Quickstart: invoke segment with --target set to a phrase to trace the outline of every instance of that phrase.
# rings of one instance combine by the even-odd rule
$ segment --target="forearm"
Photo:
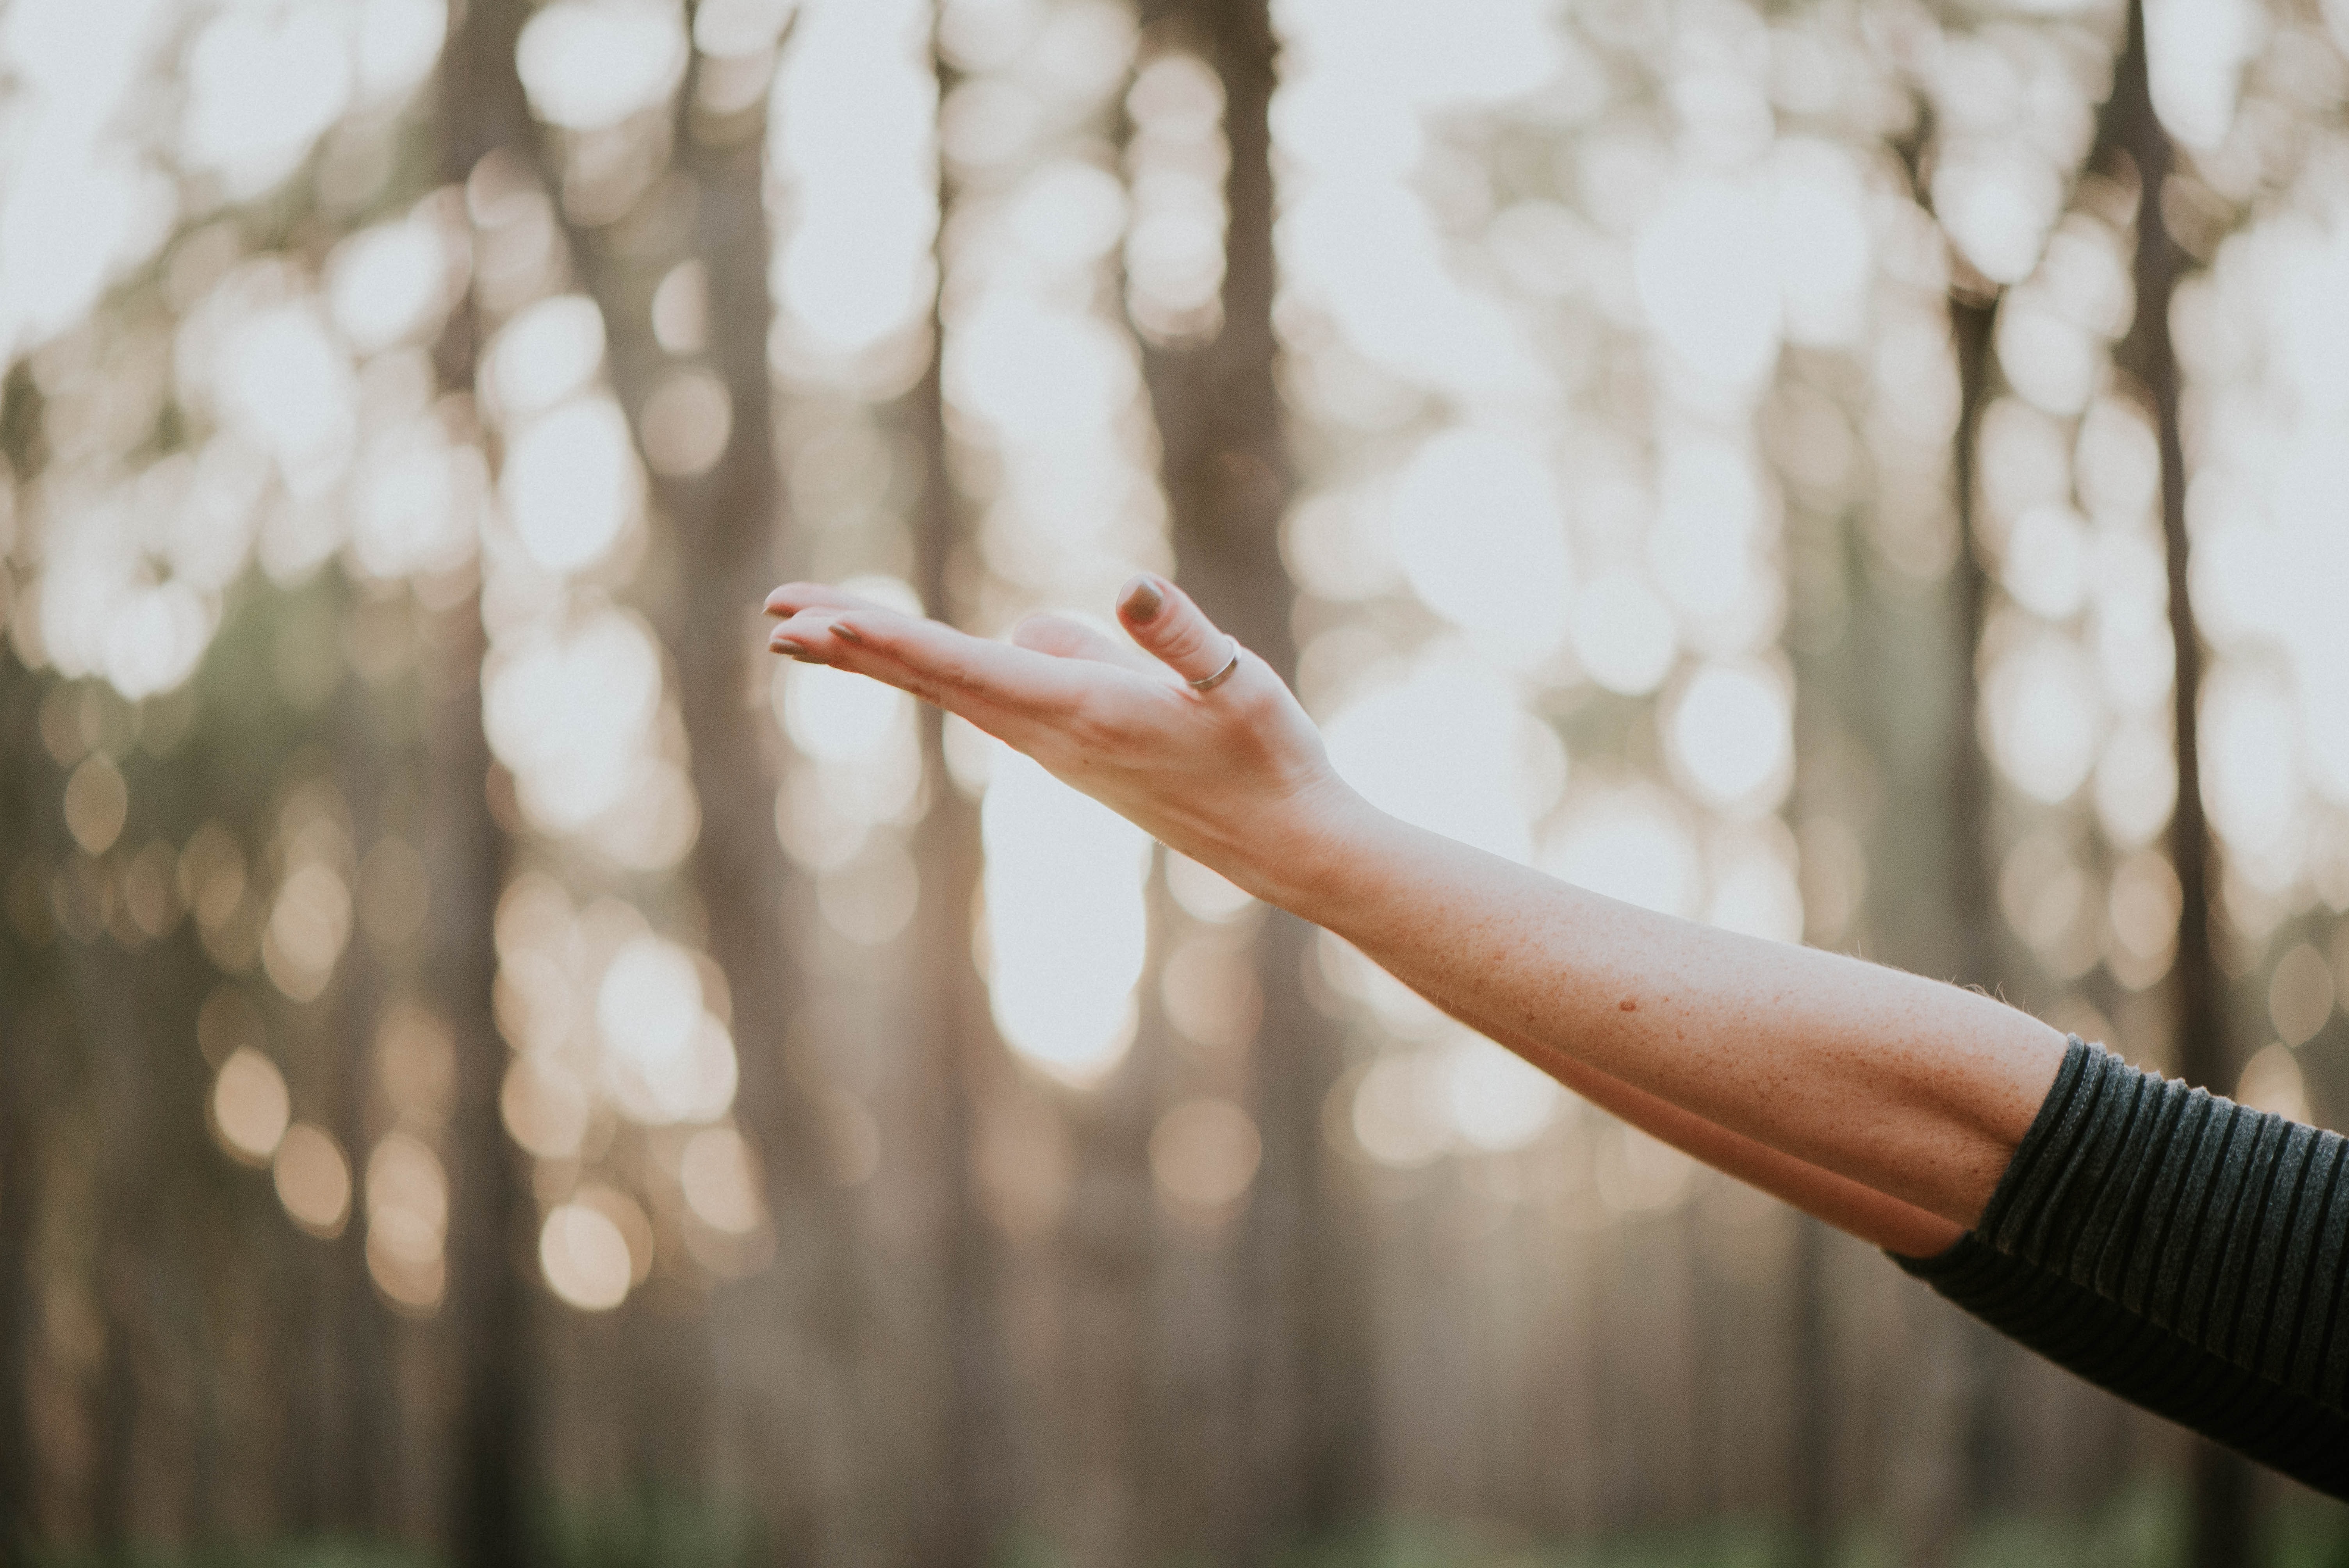
[[[1575,1058],[1518,1037],[1498,1041],[1544,1070],[1588,1101],[1710,1167],[1756,1188],[1819,1220],[1864,1241],[1906,1257],[1923,1258],[1940,1253],[1956,1241],[1964,1229],[1951,1221],[1744,1137],[1593,1068]]]
[[[1977,1218],[2063,1061],[2064,1037],[2045,1025],[1979,994],[1847,958],[1729,933],[1608,900],[1357,806],[1324,813],[1264,889],[1277,902],[1339,934],[1441,1006],[1541,1063],[1575,1062],[1734,1137],[1963,1227]]]

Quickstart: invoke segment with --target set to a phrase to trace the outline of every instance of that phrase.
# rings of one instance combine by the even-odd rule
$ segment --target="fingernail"
[[[1126,618],[1138,624],[1146,623],[1154,619],[1163,606],[1163,597],[1154,581],[1147,574],[1137,574],[1123,591],[1120,597],[1120,609]]]
[[[834,635],[849,643],[863,645],[866,640],[861,633],[843,622],[835,621],[831,624],[831,630]]]
[[[777,638],[771,641],[771,651],[795,659],[803,658],[807,651],[806,647],[795,639],[786,638]]]

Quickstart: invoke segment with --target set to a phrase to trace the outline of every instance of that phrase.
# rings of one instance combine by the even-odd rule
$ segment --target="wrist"
[[[1368,860],[1367,851],[1384,815],[1332,772],[1295,791],[1275,810],[1262,814],[1246,843],[1237,847],[1232,880],[1260,899],[1314,923],[1328,924],[1327,914],[1353,902]]]

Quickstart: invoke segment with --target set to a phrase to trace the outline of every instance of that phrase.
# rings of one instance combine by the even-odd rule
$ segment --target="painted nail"
[[[771,641],[771,651],[795,659],[804,658],[807,651],[806,646],[794,639],[787,638],[777,638]]]
[[[852,644],[862,645],[867,641],[863,634],[851,625],[843,622],[835,621],[831,624],[831,629],[835,636]]]
[[[1147,574],[1138,574],[1127,585],[1120,595],[1120,608],[1127,619],[1137,624],[1146,624],[1156,616],[1163,605],[1163,597],[1154,579]]]

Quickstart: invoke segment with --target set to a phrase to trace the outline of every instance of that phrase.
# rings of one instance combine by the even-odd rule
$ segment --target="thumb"
[[[1155,573],[1142,573],[1130,580],[1121,591],[1116,603],[1120,621],[1138,645],[1174,670],[1186,682],[1197,682],[1216,675],[1228,665],[1238,651],[1237,642],[1213,624],[1184,592]]]

